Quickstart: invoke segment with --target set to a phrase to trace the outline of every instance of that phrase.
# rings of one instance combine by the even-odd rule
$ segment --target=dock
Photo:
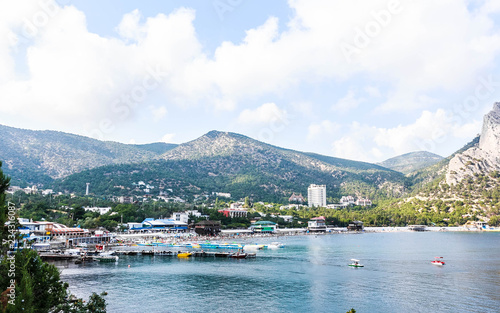
[[[144,250],[142,251],[114,251],[114,254],[119,255],[142,255],[147,256],[145,255],[156,256],[169,256],[176,257],[180,253],[184,253],[188,252],[191,253],[191,257],[217,258],[228,258],[235,253],[228,252],[200,251],[162,251]],[[246,258],[256,258],[256,253],[246,253]]]
[[[80,258],[80,256],[78,255],[59,254],[53,253],[41,253],[40,256],[43,261],[57,261],[74,260]]]

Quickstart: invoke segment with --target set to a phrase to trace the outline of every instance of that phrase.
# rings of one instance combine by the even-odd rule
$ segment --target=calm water
[[[164,256],[122,256],[116,264],[103,263],[84,266],[72,264],[62,268],[62,279],[69,282],[71,291],[78,296],[86,298],[93,291],[107,291],[108,312],[174,312],[179,310],[191,312],[345,312],[353,307],[359,312],[500,312],[500,233],[427,233],[384,233],[340,234],[320,236],[285,237],[278,239],[287,245],[285,249],[260,251],[255,259],[234,260],[201,258],[181,259]],[[432,266],[430,262],[435,256],[444,256],[447,264],[443,267]],[[357,269],[346,266],[351,258],[358,258],[366,267]]]

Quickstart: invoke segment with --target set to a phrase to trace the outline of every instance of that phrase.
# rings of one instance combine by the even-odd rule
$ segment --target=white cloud
[[[60,7],[52,1],[51,5],[58,14],[53,14],[45,24],[39,27],[29,43],[18,42],[18,49],[26,49],[27,75],[21,75],[0,84],[0,112],[34,119],[45,118],[48,122],[65,130],[101,138],[126,119],[133,119],[141,106],[147,104],[148,96],[157,89],[168,85],[175,75],[193,56],[200,54],[200,46],[196,38],[193,24],[194,14],[192,10],[180,9],[167,16],[162,14],[147,19],[144,24],[139,24],[140,16],[137,10],[124,16],[123,21],[118,28],[123,39],[101,37],[88,31],[84,14],[73,6]],[[18,10],[17,19],[21,21],[46,11]],[[8,24],[6,28],[16,32],[18,37],[23,37],[23,26],[12,26]],[[155,111],[155,119],[161,118],[167,112],[164,106]],[[0,29],[5,28],[5,22],[0,19]],[[0,57],[5,46],[0,43]],[[128,39],[134,39],[135,43],[127,44]],[[82,123],[73,123],[76,118]],[[14,66],[12,59],[9,65]]]
[[[331,139],[331,136],[335,135],[340,128],[340,125],[337,124],[328,120],[324,120],[319,123],[313,123],[309,125],[308,132],[308,140],[314,140],[328,138],[326,139]]]
[[[381,97],[381,93],[379,89],[376,87],[372,86],[368,86],[364,89],[368,96],[372,97],[377,98]]]
[[[173,143],[173,139],[175,138],[176,134],[174,133],[168,133],[164,135],[160,140],[161,142],[168,143]]]
[[[305,117],[314,117],[314,105],[312,102],[306,101],[302,101],[298,102],[293,102],[291,105],[292,110],[298,114]]]
[[[275,103],[265,103],[259,107],[254,110],[246,109],[240,113],[238,118],[238,122],[244,124],[257,124],[270,123],[287,119],[287,111],[279,108]]]
[[[167,114],[168,112],[165,106],[159,106],[157,107],[151,106],[150,109],[153,116],[154,123],[155,122],[157,122],[164,118]]]
[[[357,108],[364,100],[363,98],[357,98],[355,93],[353,90],[349,90],[347,94],[342,98],[337,101],[332,107],[333,110],[342,112],[346,112],[353,109]]]
[[[72,6],[60,6],[53,0],[48,1],[49,9],[41,7],[39,0],[3,2],[0,15],[0,113],[34,120],[42,118],[64,130],[93,135],[93,131],[109,134],[108,128],[101,125],[122,123],[126,119],[133,119],[135,110],[150,105],[148,95],[157,91],[163,93],[165,103],[189,106],[204,104],[222,110],[237,110],[240,103],[265,96],[284,97],[304,85],[326,82],[332,83],[341,82],[360,90],[374,79],[384,87],[384,98],[379,109],[383,112],[434,107],[439,101],[428,95],[443,92],[460,92],[483,72],[497,69],[494,61],[500,50],[500,39],[493,15],[499,11],[498,1],[491,0],[479,3],[479,9],[469,9],[469,1],[400,1],[401,12],[391,15],[391,20],[354,55],[350,64],[341,50],[342,43],[353,44],[360,31],[377,22],[373,14],[388,9],[388,0],[331,1],[327,0],[288,0],[294,13],[281,30],[278,18],[270,17],[262,24],[247,30],[243,40],[222,43],[211,53],[205,52],[206,47],[198,40],[194,24],[195,10],[181,8],[167,15],[163,14],[144,18],[138,9],[126,14],[116,28],[117,37],[103,37],[88,31],[85,13]],[[266,123],[286,113],[272,102],[253,110],[243,110],[237,120],[244,122]],[[376,129],[379,133],[387,132],[388,140],[378,139],[380,145],[399,151],[406,145],[390,129]],[[340,110],[347,110],[360,105],[362,99],[351,90],[335,106]],[[22,36],[28,28],[23,22],[38,15],[48,15],[47,22],[32,31],[33,37]],[[365,89],[369,96],[379,96],[380,92],[373,86]],[[343,141],[343,145],[356,149],[347,136]]]
[[[481,123],[474,120],[468,123],[463,124],[456,124],[453,115],[443,109],[439,109],[434,112],[424,111],[419,118],[412,123],[407,125],[401,125],[391,128],[377,127],[361,124],[356,122],[352,123],[346,135],[332,143],[334,156],[364,161],[375,162],[395,156],[410,152],[424,150],[447,156],[447,151],[451,146],[458,150],[464,143],[464,138],[471,138],[480,131]]]

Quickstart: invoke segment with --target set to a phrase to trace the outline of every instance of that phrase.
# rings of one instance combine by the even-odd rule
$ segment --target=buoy
[[[132,267],[130,266],[132,265],[128,265],[128,268]]]

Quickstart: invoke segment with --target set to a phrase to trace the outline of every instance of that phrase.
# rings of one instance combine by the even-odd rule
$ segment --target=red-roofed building
[[[326,230],[325,217],[321,216],[319,217],[311,218],[310,222],[309,220],[308,223],[308,231],[311,232],[326,232]]]
[[[247,217],[248,211],[244,209],[230,209],[231,208],[227,209],[219,210],[217,211],[221,213],[226,217],[230,217],[232,218],[239,217]]]

